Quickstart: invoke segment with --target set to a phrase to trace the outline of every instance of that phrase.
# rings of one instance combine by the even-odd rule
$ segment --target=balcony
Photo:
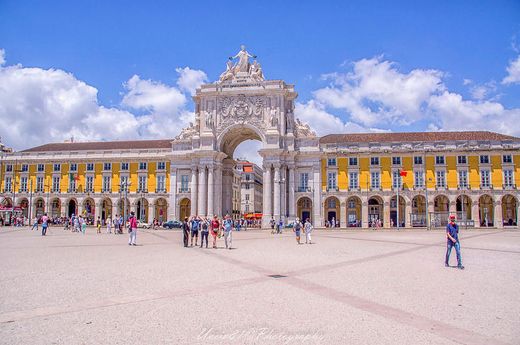
[[[382,190],[381,186],[371,186],[370,189],[370,191],[382,191]]]
[[[3,191],[3,193],[12,193],[12,190],[9,188],[5,188]]]
[[[348,192],[360,192],[360,187],[358,186],[349,186],[348,190],[350,191]]]
[[[328,192],[339,192],[339,188],[336,186],[328,186],[326,190]]]
[[[166,193],[166,189],[164,188],[156,188],[155,191],[155,193]]]
[[[137,193],[148,193],[148,189],[142,188],[138,188],[137,191]]]
[[[104,194],[111,193],[112,193],[112,190],[110,189],[102,189],[101,193],[106,193]]]
[[[93,193],[94,192],[93,188],[86,188],[85,191],[85,193]]]
[[[311,192],[311,188],[309,187],[307,187],[301,186],[297,188],[297,192]]]
[[[191,189],[186,187],[182,187],[178,189],[178,193],[191,193]]]
[[[421,191],[425,190],[425,186],[423,185],[414,185],[413,188],[414,191]]]
[[[444,191],[448,190],[447,186],[445,185],[436,185],[435,188],[436,191]]]
[[[489,184],[480,184],[480,189],[483,190],[493,190],[493,185]]]
[[[74,194],[72,193],[77,193],[77,191],[78,193],[77,188],[69,188],[67,191],[67,193]]]
[[[471,190],[471,187],[469,185],[465,184],[463,185],[458,185],[457,189],[460,190]]]
[[[27,193],[27,189],[25,188],[20,188],[18,192],[19,193]]]
[[[517,188],[516,184],[503,184],[502,189],[505,190],[516,190]]]

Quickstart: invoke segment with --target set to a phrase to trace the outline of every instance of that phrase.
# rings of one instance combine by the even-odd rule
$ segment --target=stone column
[[[406,202],[405,205],[404,209],[405,215],[405,226],[406,228],[410,228],[412,227],[411,216],[411,203]]]
[[[348,206],[346,202],[341,202],[340,200],[340,227],[342,228],[346,228],[347,226],[347,206]]]
[[[265,228],[269,226],[269,222],[272,216],[272,184],[271,186],[272,178],[271,171],[272,167],[271,164],[264,165],[263,180],[263,227]]]
[[[67,205],[65,200],[64,202],[61,198],[60,200],[61,208],[61,216],[64,217],[68,217],[68,212],[67,212],[68,210]]]
[[[275,163],[274,168],[274,180],[273,207],[273,214],[276,221],[280,220],[280,211],[281,199],[280,190],[281,186],[280,173],[280,165]]]
[[[208,166],[208,184],[207,189],[208,187],[208,194],[207,192],[208,198],[208,202],[207,215],[208,217],[212,217],[214,213],[214,170],[213,166]]]
[[[281,195],[281,204],[280,213],[281,217],[284,221],[284,223],[287,222],[287,170],[286,166],[282,166],[280,172],[281,184],[280,182],[281,188],[280,187]]]
[[[149,202],[148,207],[148,215],[147,219],[146,219],[149,224],[151,224],[154,218],[159,218],[158,215],[155,214],[155,205]]]
[[[289,186],[288,195],[289,218],[292,222],[296,217],[295,207],[296,209],[295,200],[295,188],[296,184],[295,177],[295,169],[294,165],[290,166],[289,167],[289,182],[288,180]]]
[[[313,192],[312,211],[313,215],[312,224],[316,227],[322,227],[325,225],[322,223],[321,214],[322,207],[321,200],[321,192],[322,188],[321,181],[321,165],[319,161],[313,167]]]
[[[191,184],[191,215],[197,215],[197,170],[194,166],[192,169]]]
[[[479,226],[480,228],[480,211],[479,204],[478,200],[472,200],[472,218],[474,222],[474,227],[478,228]]]
[[[215,200],[216,204],[214,206],[214,211],[217,215],[222,216],[222,169],[221,165],[217,165],[215,169],[215,176],[214,180],[216,181],[215,183],[215,187],[214,191],[215,195]]]
[[[449,214],[452,215],[457,215],[456,205],[456,201],[449,201]]]
[[[383,204],[383,227],[386,228],[390,228],[390,202],[388,201],[384,201]]]
[[[497,228],[503,228],[503,217],[502,206],[501,201],[497,201],[495,204],[494,208],[494,212],[493,216],[494,226]]]
[[[206,168],[202,165],[199,169],[198,191],[198,213],[196,213],[200,216],[205,216],[207,212],[207,207],[206,199],[207,195],[206,186]]]
[[[362,228],[368,228],[369,218],[368,220],[369,214],[369,210],[368,201],[362,201],[361,206],[361,220]]]
[[[169,193],[168,208],[166,216],[168,220],[178,219],[179,217],[177,213],[177,209],[176,205],[177,201],[177,194],[178,190],[177,185],[177,174],[178,172],[176,168],[171,168],[170,174],[169,187]]]

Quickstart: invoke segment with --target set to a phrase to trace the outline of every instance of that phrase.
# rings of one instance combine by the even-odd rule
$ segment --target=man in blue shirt
[[[198,238],[198,234],[200,226],[201,221],[200,217],[195,216],[191,222],[191,247],[193,247],[193,240],[195,237],[195,246],[197,246]]]
[[[460,245],[459,241],[458,236],[459,229],[457,224],[455,224],[455,215],[450,215],[450,221],[446,228],[447,244],[447,249],[445,261],[445,266],[449,268],[449,258],[452,248],[455,247],[458,265],[457,267],[460,269],[464,269],[462,262],[460,250]]]

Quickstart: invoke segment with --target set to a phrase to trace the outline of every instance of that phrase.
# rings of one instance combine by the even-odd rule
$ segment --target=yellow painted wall
[[[79,179],[80,180],[76,181],[76,187],[79,193],[80,192],[84,192],[86,187],[86,178],[85,180],[86,164],[84,163],[78,163],[78,175]]]
[[[435,157],[431,156],[427,156],[425,159],[425,165],[426,179],[425,183],[428,189],[429,188],[435,188],[436,183],[435,176]]]
[[[365,190],[367,189],[367,182],[369,188],[370,186],[369,182],[370,184],[369,172],[370,174],[369,164],[370,162],[368,157],[359,157],[358,162],[360,169],[359,183],[361,188]]]
[[[129,181],[131,184],[129,187],[129,192],[136,192],[138,188],[138,177],[137,172],[139,165],[139,163],[135,162],[129,164],[130,171],[129,172]]]
[[[407,176],[403,177],[402,178],[403,185],[405,188],[412,189],[414,185],[413,162],[413,157],[411,156],[405,156],[407,157],[402,157],[402,170],[407,172]]]
[[[337,159],[338,169],[338,174],[337,178],[338,188],[341,190],[347,190],[348,188],[348,158],[344,157],[340,157]]]
[[[471,189],[480,189],[480,182],[479,161],[479,156],[468,156],[469,170],[468,175],[469,183],[471,187]]]
[[[155,162],[148,162],[148,175],[147,188],[149,193],[155,193],[156,185],[156,177],[157,163]]]
[[[170,164],[167,160],[166,165],[166,169],[165,186],[165,190],[168,192],[170,192],[169,185],[170,187]]]
[[[515,178],[515,183],[518,189],[519,186],[520,188],[520,155],[516,155],[513,157],[513,161],[515,165],[515,172],[514,170]]]
[[[501,166],[502,156],[500,155],[494,155],[490,157],[491,161],[491,182],[494,188],[497,189],[502,189],[503,183],[503,179]]]
[[[381,173],[381,187],[385,190],[390,190],[392,186],[391,165],[391,157],[380,157]]]
[[[93,187],[94,193],[101,193],[102,187],[102,175],[103,163],[98,162],[94,162],[94,185]]]
[[[446,163],[446,177],[447,187],[450,189],[457,189],[458,185],[458,179],[457,172],[456,168],[457,158],[456,156],[447,156],[445,157]]]
[[[327,173],[326,168],[327,160],[328,159],[324,158],[321,163],[321,167],[322,185],[322,191],[326,191],[327,183]]]

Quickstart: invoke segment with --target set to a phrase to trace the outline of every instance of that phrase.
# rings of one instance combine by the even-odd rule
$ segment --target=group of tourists
[[[217,238],[224,236],[224,238],[226,249],[232,249],[232,233],[234,229],[237,229],[237,225],[228,214],[223,219],[219,219],[217,215],[214,215],[213,219],[198,216],[186,217],[185,218],[182,225],[184,247],[189,247],[198,246],[199,231],[201,235],[200,244],[200,248],[203,248],[205,243],[205,247],[208,248],[208,239],[210,232],[212,236],[212,248],[217,249]],[[240,225],[238,225],[238,229],[240,229]]]
[[[308,217],[302,225],[302,223],[299,218],[296,218],[292,228],[296,236],[296,240],[298,244],[301,244],[300,239],[301,230],[303,229],[304,233],[305,233],[306,239],[305,243],[308,244],[312,244],[312,241],[311,234],[313,230],[314,229],[312,224],[311,223],[309,218]]]

